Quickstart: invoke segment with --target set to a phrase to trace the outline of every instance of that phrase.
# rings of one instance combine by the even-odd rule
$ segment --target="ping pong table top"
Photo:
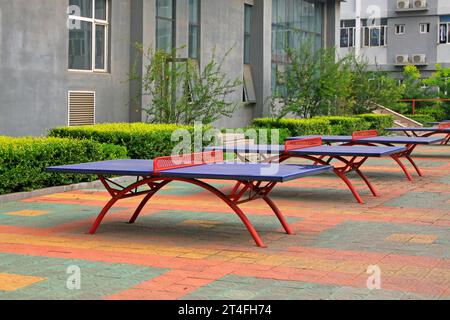
[[[366,157],[381,157],[401,152],[407,149],[403,147],[382,147],[360,146],[319,146],[315,147],[309,147],[301,149],[293,150],[288,151],[288,154],[295,155],[331,156],[348,156],[355,157],[353,156]],[[217,150],[223,150],[224,152],[245,153],[274,154],[284,154],[286,149],[284,145],[270,145],[242,144],[244,145],[228,146],[222,146],[208,147],[204,150],[210,151]]]
[[[332,170],[332,166],[321,166],[279,165],[274,169],[273,164],[239,163],[213,163],[190,166],[182,168],[159,171],[158,176],[166,178],[206,179],[229,180],[240,180],[278,182],[284,182],[297,179],[305,176],[309,176]],[[154,175],[153,162],[149,160],[113,160],[106,161],[53,167],[46,169],[51,172],[55,172],[79,174],[116,175],[143,177],[150,177]]]
[[[401,127],[396,127],[392,128],[388,128],[384,130],[388,131],[401,132],[407,131],[414,132],[433,132],[438,131],[444,133],[450,133],[450,128],[446,128],[444,129],[436,127],[426,127],[422,128],[408,127],[405,128]]]
[[[357,141],[367,143],[405,144],[428,145],[437,143],[442,142],[445,138],[435,137],[417,137],[395,136],[390,137],[388,136],[378,136],[374,137],[358,139]],[[349,143],[355,141],[352,136],[339,136],[331,135],[327,136],[311,135],[312,136],[307,136],[291,137],[286,140],[296,140],[308,138],[321,137],[323,141],[331,143],[336,142]]]
[[[450,120],[442,120],[444,121],[436,122],[430,122],[427,124],[436,125],[444,124],[446,123],[450,123]]]

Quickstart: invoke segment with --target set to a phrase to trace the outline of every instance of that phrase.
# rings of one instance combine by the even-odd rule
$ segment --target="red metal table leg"
[[[282,225],[287,234],[291,235],[295,234],[294,233],[291,228],[288,224],[278,207],[275,204],[270,198],[266,196],[267,197],[263,197],[263,199],[271,208],[275,214]]]
[[[401,158],[397,155],[391,155],[391,158],[395,160],[401,168],[402,169],[406,176],[409,181],[413,181],[413,179],[411,175],[406,167],[400,159]]]

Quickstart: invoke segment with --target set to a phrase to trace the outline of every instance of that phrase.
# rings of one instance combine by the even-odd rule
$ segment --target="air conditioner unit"
[[[425,0],[414,0],[414,8],[426,8],[427,6],[427,1]]]
[[[415,64],[421,64],[426,63],[426,55],[424,54],[416,54],[412,55],[412,63]]]
[[[409,56],[406,54],[402,54],[400,55],[396,55],[396,64],[402,65],[400,64],[407,64],[409,61]]]
[[[410,0],[397,0],[397,9],[406,9],[410,7]]]

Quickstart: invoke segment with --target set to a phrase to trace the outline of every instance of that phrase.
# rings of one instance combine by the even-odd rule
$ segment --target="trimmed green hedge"
[[[321,119],[330,121],[331,130],[331,134],[336,135],[350,135],[354,132],[358,131],[367,130],[370,128],[370,124],[364,119],[360,117],[335,116],[334,116],[330,116],[326,117],[318,117],[314,119]]]
[[[450,114],[450,108],[445,109],[445,107],[437,106],[434,107],[420,108],[417,110],[417,114],[420,115],[425,115],[433,117],[434,121],[440,121],[447,120]]]
[[[331,134],[332,132],[330,121],[325,119],[281,119],[279,120],[271,118],[261,118],[259,119],[254,119],[252,126],[256,128],[277,129],[285,129],[289,130],[291,136],[309,135],[326,134]]]
[[[46,167],[53,166],[113,159],[127,158],[126,149],[120,146],[106,145],[91,141],[83,141],[66,139],[50,138],[22,138],[0,137],[0,194],[19,192],[60,185],[64,185],[95,180],[94,176],[72,175],[64,175],[46,172]]]
[[[394,124],[393,118],[389,115],[367,114],[349,117],[332,116],[330,117],[319,117],[311,119],[282,119],[278,120],[273,118],[262,118],[254,120],[252,126],[257,128],[278,129],[288,129],[292,136],[313,135],[327,135],[331,134],[338,135],[349,135],[356,131],[375,129],[384,134],[384,129],[392,127]]]
[[[422,124],[427,125],[432,122],[436,122],[436,119],[430,115],[424,115],[418,114],[414,115],[410,114],[409,115],[405,115],[405,116]]]
[[[384,129],[390,128],[394,126],[394,121],[393,117],[389,115],[375,114],[361,114],[363,115],[358,115],[356,116],[365,120],[365,121],[369,123],[369,125],[368,129],[371,130],[376,130],[378,131],[380,135],[386,134],[387,133]]]
[[[92,126],[68,127],[55,128],[50,131],[50,136],[54,137],[91,140],[103,143],[118,145],[126,147],[129,157],[133,159],[153,159],[157,157],[170,155],[175,146],[179,145],[179,141],[171,141],[172,135],[175,130],[187,130],[191,138],[191,146],[193,146],[194,140],[194,126],[165,125],[138,123],[116,123],[114,124],[101,124]],[[204,127],[203,130],[207,130],[211,127]]]

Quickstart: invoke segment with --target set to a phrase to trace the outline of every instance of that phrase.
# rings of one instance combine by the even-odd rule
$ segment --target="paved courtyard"
[[[148,205],[135,225],[126,224],[140,199],[124,200],[115,207],[95,236],[85,234],[101,208],[110,197],[104,190],[83,190],[45,196],[0,205],[0,299],[450,299],[450,146],[420,147],[415,156],[427,175],[410,183],[390,158],[370,162],[364,167],[382,196],[374,198],[364,189],[365,206],[357,204],[349,191],[333,174],[327,174],[298,180],[278,186],[272,196],[287,217],[296,234],[292,236],[283,234],[278,221],[261,201],[243,205],[245,211],[267,245],[267,249],[257,248],[241,222],[228,208],[205,192],[189,185],[174,184],[167,188]],[[367,288],[369,266],[381,271],[381,290],[371,290]],[[81,271],[81,289],[69,290],[66,284],[73,270]],[[218,187],[231,189],[231,183],[217,182]],[[353,177],[357,185],[362,185]]]

